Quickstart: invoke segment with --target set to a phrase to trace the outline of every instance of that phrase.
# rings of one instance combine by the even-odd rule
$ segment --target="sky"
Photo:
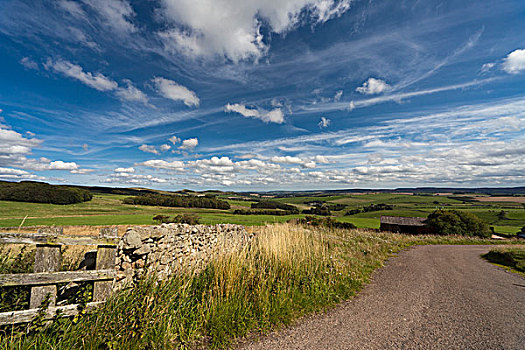
[[[0,180],[16,181],[29,180],[81,185],[143,187],[171,190],[208,189],[244,191],[414,187],[418,186],[497,187],[525,185],[525,2],[521,0],[424,0],[111,0],[0,0]]]

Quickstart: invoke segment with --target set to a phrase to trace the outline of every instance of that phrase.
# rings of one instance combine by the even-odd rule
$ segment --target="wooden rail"
[[[25,244],[48,245],[92,245],[97,246],[101,245],[112,246],[116,246],[118,242],[118,237],[106,237],[84,236],[73,236],[38,233],[34,234],[20,233],[10,233],[0,232],[0,244]]]
[[[43,273],[6,274],[0,275],[0,287],[44,285],[75,282],[95,281],[106,280],[113,280],[116,276],[115,270],[87,270],[85,271],[70,271]]]
[[[0,313],[0,325],[5,325],[29,322],[36,316],[39,310],[37,309],[31,309],[27,310],[24,310],[5,312]],[[57,306],[50,307],[46,310],[44,319],[50,319],[54,317],[59,310],[63,316],[73,316],[77,314],[79,305],[77,304],[71,304],[73,305],[68,305],[56,307]],[[105,302],[91,302],[87,304],[86,309],[90,310],[97,306],[101,305]]]
[[[10,311],[0,313],[0,325],[28,322],[38,313],[38,309],[44,300],[49,296],[50,303],[45,315],[46,318],[53,318],[59,309],[64,316],[72,316],[78,313],[76,305],[56,306],[57,284],[61,283],[94,281],[93,301],[87,305],[89,309],[104,302],[111,295],[114,279],[116,275],[114,268],[117,244],[119,239],[116,234],[116,229],[101,229],[99,237],[91,236],[64,236],[62,228],[39,229],[36,234],[0,233],[0,244],[36,244],[34,272],[22,274],[0,274],[0,287],[25,286],[31,286],[29,310]],[[92,245],[97,246],[96,263],[96,270],[59,272],[61,257],[61,247],[66,245]]]

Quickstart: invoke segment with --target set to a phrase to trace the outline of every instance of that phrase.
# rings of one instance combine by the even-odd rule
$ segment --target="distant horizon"
[[[154,0],[150,1],[128,0],[5,0],[0,2],[0,127],[0,180],[29,180],[99,186],[141,186],[161,189],[214,188],[224,191],[242,191],[364,188],[437,187],[514,187],[525,184],[525,4],[523,0],[495,0],[482,3],[476,0],[407,0],[402,2],[353,0],[286,0],[269,2],[262,0]]]
[[[192,188],[170,189],[150,187],[126,185],[91,185],[68,183],[49,183],[49,184],[66,186],[112,188],[119,189],[140,189],[157,191],[176,192],[186,191],[199,192],[223,192],[246,193],[252,192],[257,193],[291,192],[320,192],[343,191],[391,191],[432,190],[459,190],[463,191],[468,190],[504,190],[521,189],[525,190],[525,186],[486,187],[447,187],[427,186],[407,187],[385,188],[348,188],[316,189],[305,189],[291,190],[287,189],[277,190],[258,190],[254,189],[250,190],[223,190],[210,188],[197,190]],[[31,181],[43,183],[47,183],[49,182],[34,180],[21,180],[17,181],[1,180],[11,182]]]

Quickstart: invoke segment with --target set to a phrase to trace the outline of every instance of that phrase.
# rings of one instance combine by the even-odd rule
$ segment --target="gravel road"
[[[374,274],[372,282],[358,296],[325,314],[304,318],[295,326],[256,340],[246,340],[239,344],[239,349],[482,349],[525,349],[525,277],[510,273],[481,259],[480,255],[488,251],[491,247],[483,246],[418,246],[402,252]]]

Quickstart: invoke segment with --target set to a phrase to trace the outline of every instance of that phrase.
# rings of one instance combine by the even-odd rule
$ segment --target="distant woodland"
[[[125,198],[123,201],[124,204],[141,205],[155,206],[174,207],[199,208],[222,209],[230,209],[230,204],[224,200],[220,200],[212,196],[186,196],[174,195],[152,194],[146,194],[138,196]]]
[[[90,191],[72,187],[57,185],[52,185],[45,183],[26,181],[16,183],[12,182],[6,182],[0,181],[0,200],[38,203],[61,204],[71,204],[84,202],[92,200],[92,195]]]

